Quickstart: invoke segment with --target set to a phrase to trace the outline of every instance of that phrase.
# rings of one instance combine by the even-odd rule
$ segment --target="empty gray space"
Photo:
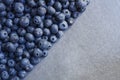
[[[79,17],[71,28],[65,34],[52,48],[49,52],[49,54],[41,63],[37,65],[33,71],[27,76],[25,80],[120,80],[120,0],[91,0],[91,4],[87,7],[87,10],[83,13],[81,17]]]

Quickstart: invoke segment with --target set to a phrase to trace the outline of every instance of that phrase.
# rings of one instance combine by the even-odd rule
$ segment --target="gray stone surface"
[[[91,3],[84,14],[76,20],[75,24],[73,25],[71,29],[69,29],[59,42],[50,50],[50,52],[49,56],[45,59],[38,65],[35,68],[26,78],[25,80],[120,80],[120,0],[91,0]]]

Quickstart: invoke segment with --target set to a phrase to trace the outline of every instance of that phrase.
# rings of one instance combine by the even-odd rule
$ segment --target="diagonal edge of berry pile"
[[[70,28],[74,22],[77,17],[86,10],[86,8],[90,1],[88,0],[0,0],[0,80],[20,80],[25,78],[26,76],[34,67],[37,64],[44,58],[48,55],[48,51],[62,36],[66,30]]]

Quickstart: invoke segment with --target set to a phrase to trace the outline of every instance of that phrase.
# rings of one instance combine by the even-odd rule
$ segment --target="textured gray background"
[[[77,20],[70,30],[69,29],[59,42],[50,50],[50,52],[49,56],[45,59],[38,65],[36,67],[26,78],[25,80],[120,80],[120,0],[91,0],[91,4],[88,7],[85,13],[80,17]]]

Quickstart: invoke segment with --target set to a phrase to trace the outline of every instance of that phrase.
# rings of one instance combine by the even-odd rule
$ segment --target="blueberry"
[[[23,28],[19,28],[17,31],[18,34],[23,37],[26,33],[26,30]]]
[[[44,22],[45,27],[50,27],[52,24],[52,20],[50,19],[46,19]]]
[[[9,35],[11,32],[11,28],[7,27],[4,27],[4,31],[5,29]]]
[[[8,55],[10,59],[11,59],[15,58],[14,53],[10,52]]]
[[[31,64],[30,64],[26,66],[25,69],[27,72],[33,71],[31,70],[35,67]]]
[[[3,24],[6,22],[6,18],[5,17],[1,17],[0,19],[0,23]]]
[[[13,33],[10,34],[10,41],[14,43],[18,42],[19,38],[18,34],[13,32]]]
[[[42,56],[42,52],[39,48],[35,48],[33,53],[34,57],[37,57],[38,58]]]
[[[4,3],[9,6],[9,5],[13,4],[14,0],[3,0]]]
[[[7,63],[9,67],[14,67],[15,65],[15,61],[13,59],[9,59]]]
[[[1,13],[0,11],[0,17],[4,17],[8,14],[7,13],[6,11],[2,11]]]
[[[69,5],[69,1],[66,1],[62,3],[62,7],[65,9],[66,7],[67,9]]]
[[[27,27],[26,31],[29,33],[33,33],[34,29],[34,27],[32,26],[28,26],[30,27]]]
[[[6,70],[6,66],[4,64],[0,64],[0,72]]]
[[[6,26],[8,27],[12,27],[13,25],[13,21],[11,19],[7,19],[6,22]]]
[[[20,18],[20,25],[23,27],[27,27],[29,25],[29,21],[30,22],[28,17],[24,16]]]
[[[0,39],[5,39],[9,36],[8,35],[7,31],[3,30],[1,30],[0,33]]]
[[[23,58],[20,63],[21,67],[24,68],[28,65],[30,64],[30,63],[29,59],[25,58]]]
[[[36,28],[34,31],[34,36],[37,37],[37,38],[42,36],[43,34],[43,32],[41,28]]]
[[[43,55],[41,56],[46,57],[48,55],[48,51],[47,50],[43,50]]]
[[[23,54],[23,58],[28,58],[29,60],[30,56],[30,55],[28,51],[24,51]]]
[[[48,36],[42,36],[41,39],[48,40]]]
[[[56,17],[57,20],[61,22],[65,20],[65,15],[63,13],[59,13]]]
[[[57,0],[54,4],[54,9],[55,7],[56,11],[61,11],[62,7],[62,4],[58,1]]]
[[[47,36],[50,35],[50,30],[46,28],[44,28],[43,33],[43,34]]]
[[[19,37],[19,41],[17,41],[21,44],[23,44],[27,41],[23,38],[25,37]]]
[[[35,47],[35,46],[34,42],[26,42],[25,46],[26,46],[27,49],[30,49]]]
[[[34,24],[37,24],[38,25],[42,23],[41,17],[39,16],[35,16],[33,19]]]
[[[24,11],[27,13],[30,13],[31,9],[28,5],[25,5]]]
[[[7,43],[6,43],[5,47],[6,51],[11,52],[15,52],[16,48],[14,44],[10,42],[9,42]]]
[[[22,59],[22,54],[21,56],[19,55],[15,57],[16,62],[20,62]],[[21,67],[21,66],[20,65],[20,67]]]
[[[55,14],[56,11],[55,8],[51,7],[53,6],[48,6],[47,9],[47,13],[51,15]]]
[[[52,6],[55,2],[55,0],[45,0],[47,1],[47,5]]]
[[[71,2],[69,5],[69,10],[73,12],[75,12],[77,10],[76,7],[75,3],[76,4],[75,2]]]
[[[50,37],[50,41],[53,43],[55,43],[57,41],[57,37],[55,35],[51,35]]]
[[[10,68],[9,71],[8,71],[10,76],[15,76],[17,72],[15,69],[16,68]]]
[[[3,80],[8,80],[9,79],[9,75],[7,71],[3,71],[1,74],[1,76]]]
[[[79,12],[75,11],[77,12],[73,12],[72,15],[72,17],[76,19],[79,15]]]
[[[1,52],[0,53],[0,60],[4,59],[5,55]]]
[[[19,80],[21,79],[17,76],[15,76],[10,79],[12,80]]]
[[[40,49],[45,50],[46,49],[47,50],[48,49],[52,46],[51,43],[50,43],[47,41],[43,39],[42,39],[38,41],[37,44]]]
[[[31,15],[28,13],[24,15],[26,16],[26,17],[30,19],[31,19]]]
[[[58,31],[57,35],[56,33],[57,38],[61,38],[63,35],[64,34],[63,31]]]
[[[64,21],[59,24],[59,28],[62,30],[64,30],[68,29],[68,23],[65,21]]]
[[[51,27],[51,33],[56,34],[58,31],[58,25],[57,24],[53,24]]]
[[[2,3],[0,1],[0,12],[5,10],[6,8],[6,6]]]
[[[90,0],[78,0],[76,3],[78,7],[83,7],[84,8],[89,4]]]
[[[31,57],[30,61],[32,65],[35,65],[39,63],[40,62],[40,58]]]
[[[20,13],[16,13],[15,16],[19,18],[23,17],[24,13],[22,12]]]
[[[16,16],[11,12],[9,12],[8,11],[7,16],[9,19],[12,19]]]
[[[14,4],[14,8],[15,12],[20,13],[22,13],[24,10],[24,6],[21,2],[17,2]]]
[[[20,63],[18,63],[15,65],[15,69],[18,71],[21,71],[22,70],[22,66],[21,68]]]
[[[21,78],[25,78],[27,74],[26,71],[23,70],[18,72],[18,76]]]
[[[27,0],[28,5],[32,7],[35,7],[36,6],[36,2],[33,0]]]
[[[67,18],[67,22],[70,27],[74,22],[74,19],[73,18],[69,18],[68,20]]]
[[[26,33],[25,38],[26,40],[32,42],[30,41],[34,41],[35,38],[34,38],[33,34],[29,33]]]
[[[46,4],[45,0],[38,0],[38,2],[39,6],[43,6],[46,7]]]
[[[47,11],[46,12],[46,8],[41,6],[42,7],[39,7],[37,11],[39,12],[37,13],[41,16],[44,16],[45,15]]]
[[[3,59],[1,60],[0,61],[1,64],[6,64],[7,63],[7,59]]]
[[[19,47],[16,49],[15,55],[17,56],[21,56],[23,53],[23,49]]]
[[[64,13],[65,17],[66,18],[70,18],[71,17],[71,13],[68,9],[64,9],[62,12]]]
[[[14,18],[13,22],[14,24],[18,24],[20,19],[18,18]]]

